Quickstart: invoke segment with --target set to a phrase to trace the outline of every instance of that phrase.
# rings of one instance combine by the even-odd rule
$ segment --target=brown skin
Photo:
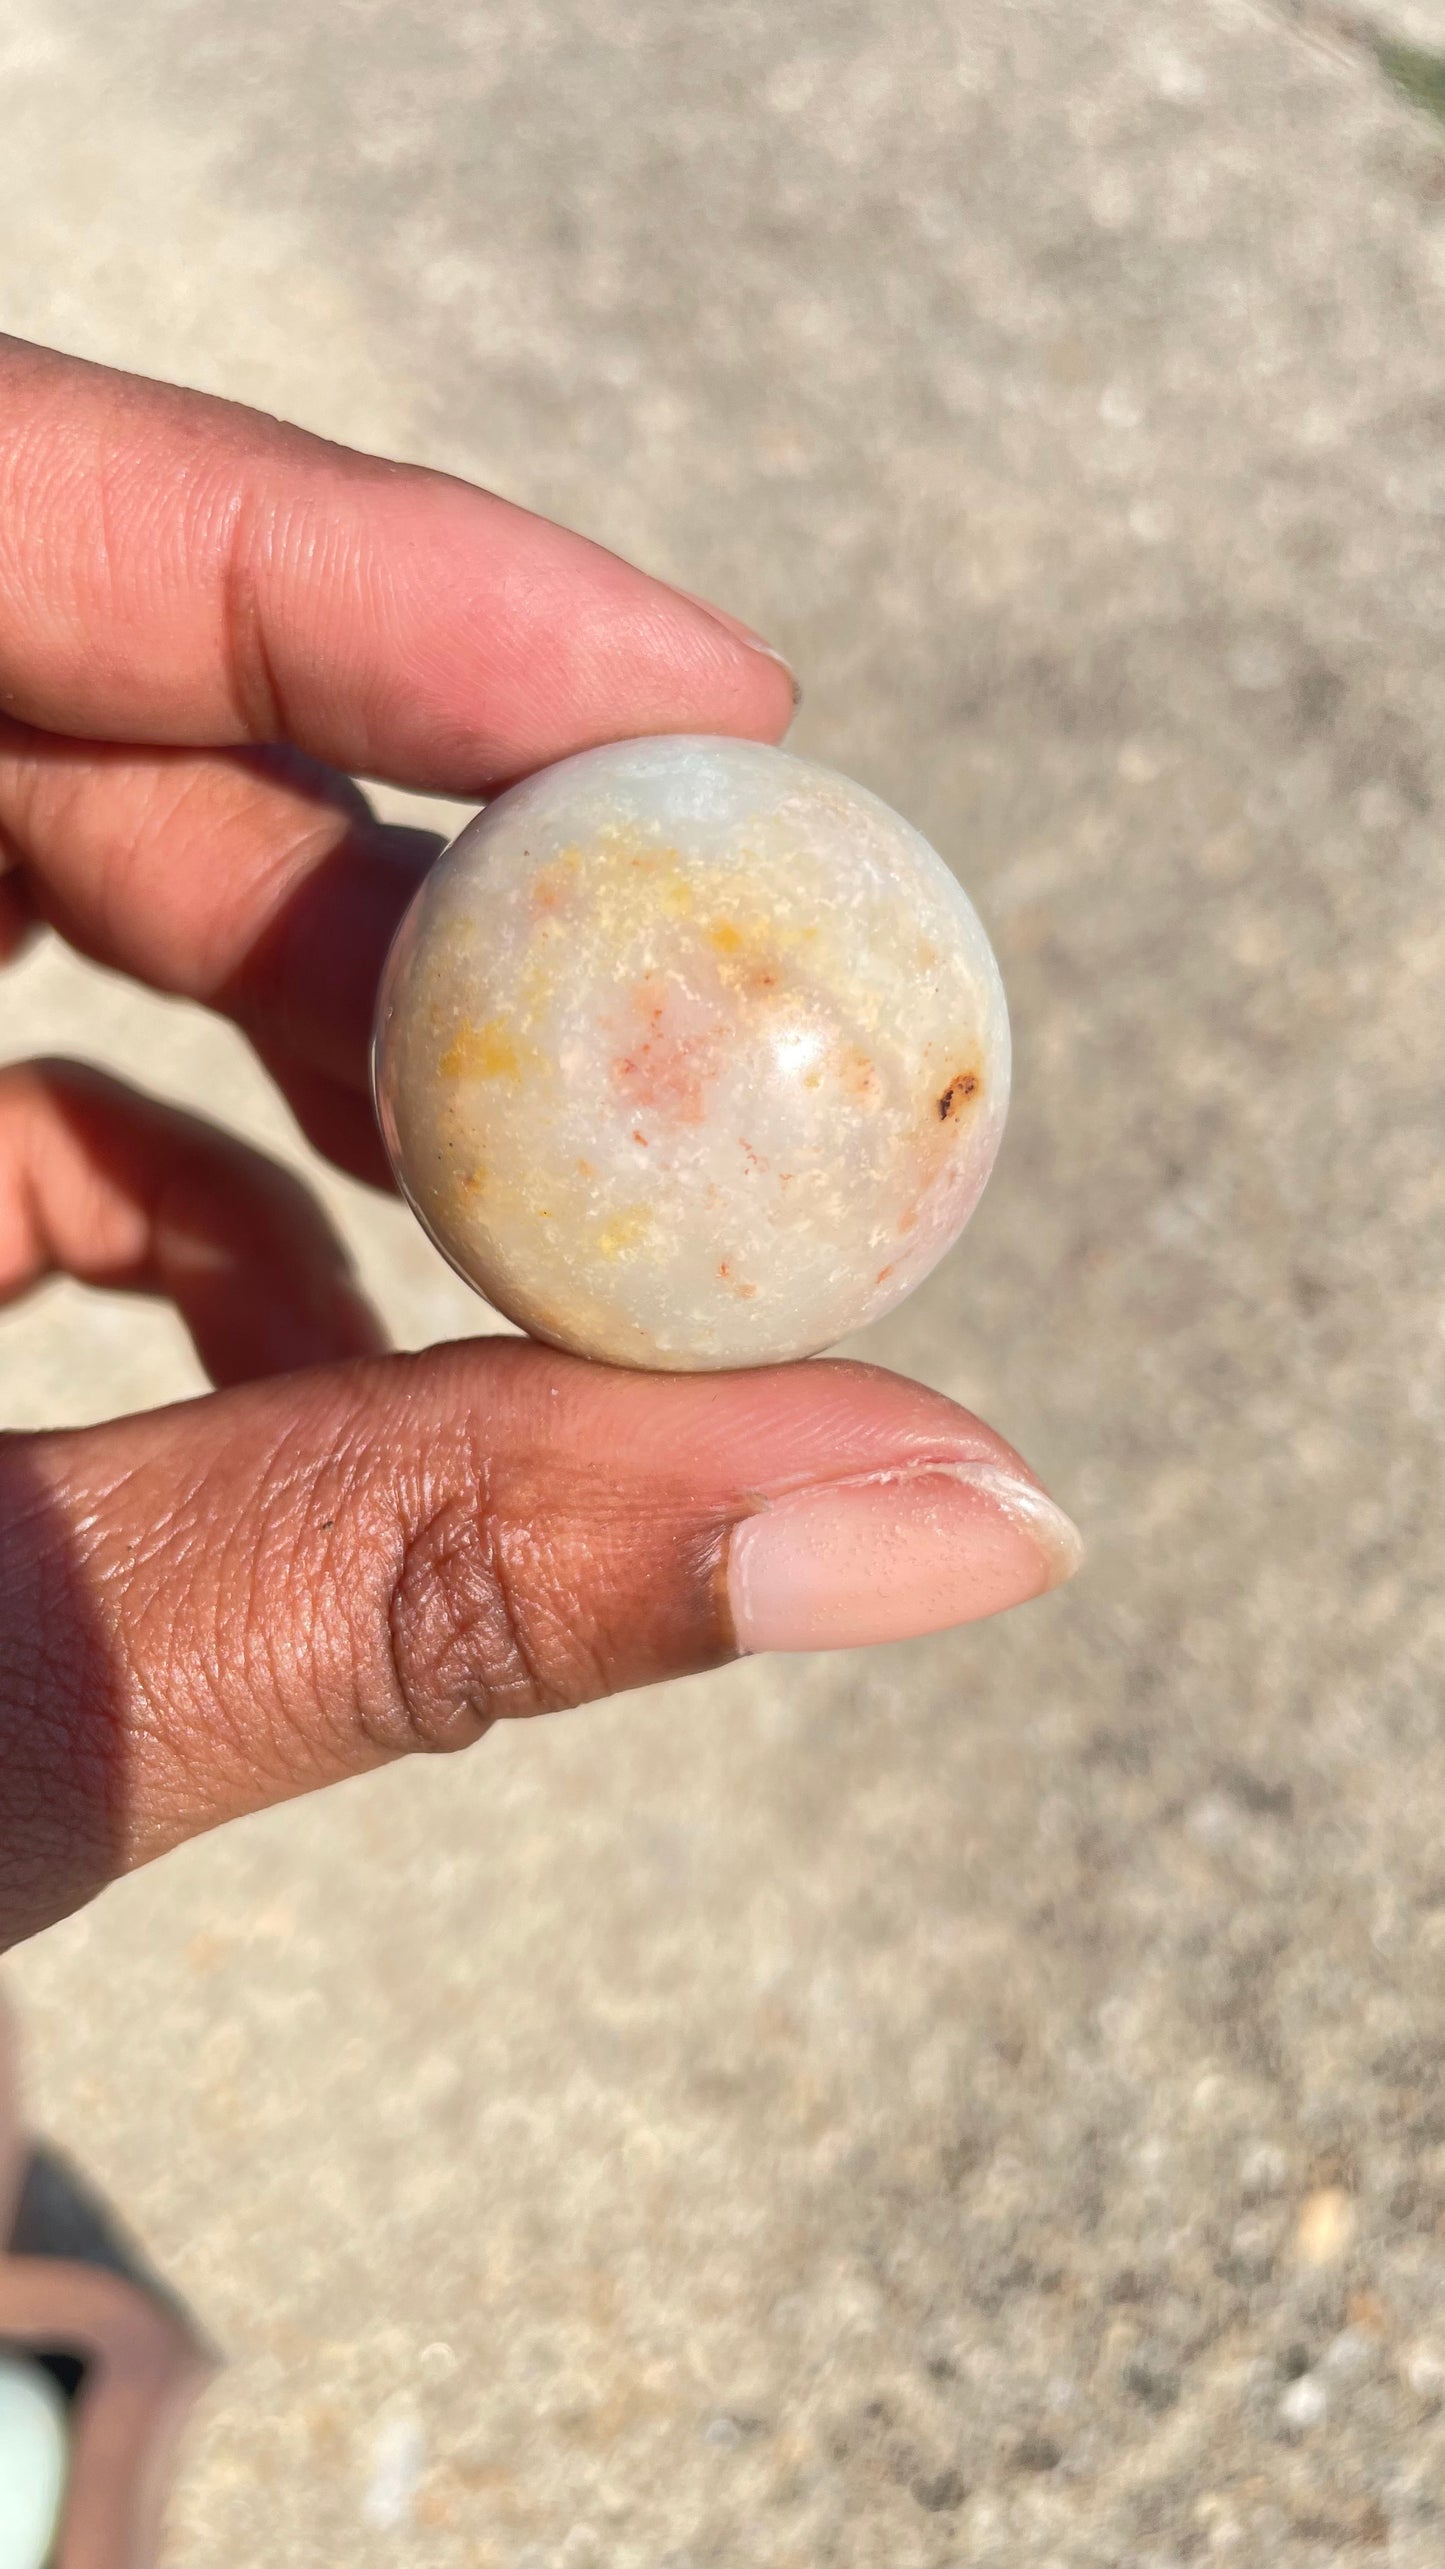
[[[326,1220],[299,1183],[230,1137],[78,1065],[33,1064],[0,1073],[0,1299],[56,1271],[171,1298],[219,1389],[208,1399],[78,1433],[0,1438],[0,1943],[36,1931],[122,1872],[209,1826],[405,1754],[466,1745],[498,1717],[544,1710],[710,1664],[732,1650],[721,1568],[729,1528],[769,1493],[930,1456],[1013,1460],[994,1433],[939,1397],[870,1369],[832,1364],[699,1379],[635,1377],[502,1340],[391,1358]],[[792,711],[789,676],[703,609],[580,539],[456,481],[341,451],[256,414],[0,340],[0,962],[42,920],[100,962],[222,1010],[246,1031],[311,1138],[345,1168],[386,1182],[365,1085],[368,1021],[385,946],[436,841],[381,824],[336,764],[440,792],[477,796],[549,759],[609,738],[680,729],[780,738]]]

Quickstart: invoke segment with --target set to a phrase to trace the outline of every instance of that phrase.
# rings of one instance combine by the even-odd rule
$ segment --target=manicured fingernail
[[[980,1619],[1038,1596],[1072,1576],[1082,1560],[1083,1544],[1073,1523],[1037,1485],[1000,1466],[985,1463],[929,1464],[791,1493],[743,1520],[732,1531],[727,1562],[728,1593],[738,1645],[745,1652],[832,1649],[894,1640]]]
[[[802,700],[801,682],[787,657],[754,629],[699,594],[680,589],[675,592],[692,604],[733,637],[755,652],[775,663],[785,672],[791,685],[795,710]]]

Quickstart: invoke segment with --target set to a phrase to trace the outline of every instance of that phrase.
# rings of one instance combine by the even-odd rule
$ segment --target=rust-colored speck
[[[837,1073],[841,1084],[848,1093],[865,1103],[870,1102],[878,1092],[879,1082],[875,1065],[868,1053],[860,1046],[851,1045],[843,1047],[836,1060]]]
[[[751,1299],[756,1297],[758,1290],[756,1285],[739,1281],[734,1278],[729,1260],[724,1260],[719,1263],[718,1273],[720,1277],[739,1298]]]
[[[890,1262],[880,1269],[875,1278],[875,1283],[880,1285],[890,1277],[895,1270]]]
[[[639,1129],[633,1128],[631,1138],[642,1147],[649,1147],[648,1137]]]
[[[936,1101],[936,1111],[940,1121],[947,1121],[976,1095],[981,1085],[979,1075],[971,1071],[957,1073]]]
[[[717,1028],[677,1022],[655,974],[648,973],[631,994],[629,1047],[613,1059],[612,1078],[629,1102],[660,1117],[669,1125],[697,1125],[704,1118],[706,1093],[720,1066]]]
[[[531,891],[531,905],[535,917],[545,920],[558,917],[571,907],[577,873],[576,860],[563,857],[543,869],[534,879]]]

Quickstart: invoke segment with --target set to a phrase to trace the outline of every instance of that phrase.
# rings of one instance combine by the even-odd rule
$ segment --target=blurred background
[[[328,434],[479,478],[740,612],[791,654],[808,688],[794,740],[898,803],[955,863],[994,935],[1014,1009],[1018,1092],[999,1170],[961,1250],[861,1350],[976,1405],[1022,1447],[1084,1525],[1092,1555],[1077,1586],[998,1625],[857,1658],[767,1662],[493,1737],[464,1764],[387,1773],[192,1846],[4,1964],[28,2040],[31,2115],[120,2209],[230,2359],[185,2448],[166,2569],[822,2569],[1143,2569],[1445,2559],[1445,1796],[1438,1588],[1441,612],[1445,4],[1368,0],[1362,14],[1209,0],[334,0],[8,0],[0,30],[0,323],[23,336],[256,402]],[[239,1038],[41,947],[0,983],[0,1053],[69,1049],[128,1071],[308,1163]],[[61,1287],[0,1318],[0,1419],[82,1420],[190,1392],[199,1376],[166,1314]],[[314,1170],[403,1344],[469,1331],[479,1316],[399,1210]]]

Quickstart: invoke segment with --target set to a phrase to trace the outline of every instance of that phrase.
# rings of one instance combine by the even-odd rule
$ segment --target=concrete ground
[[[38,2124],[100,2184],[227,2353],[179,2474],[166,2569],[1161,2569],[1445,2561],[1445,1775],[1438,1595],[1441,601],[1445,132],[1399,67],[1445,51],[1441,0],[1358,14],[1220,0],[808,0],[409,0],[8,0],[1,27],[0,318],[21,334],[253,399],[329,432],[483,478],[738,609],[795,655],[810,691],[795,739],[898,801],[954,859],[993,929],[1015,1011],[1019,1086],[1005,1157],[966,1244],[866,1350],[976,1404],[1022,1446],[1084,1523],[1093,1555],[1078,1586],[997,1626],[854,1659],[764,1663],[493,1738],[464,1765],[390,1773],[191,1848],[11,1959]],[[42,950],[0,985],[0,1047],[88,1051],[306,1157],[235,1039]],[[195,1373],[167,1317],[59,1289],[0,1321],[0,1401],[9,1423],[92,1416],[191,1389]],[[469,1330],[477,1315],[397,1209],[325,1183],[404,1342]]]

